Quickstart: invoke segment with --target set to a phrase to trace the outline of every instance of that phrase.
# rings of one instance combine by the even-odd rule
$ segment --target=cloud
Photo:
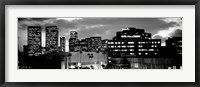
[[[155,34],[151,37],[154,38],[157,36],[159,36],[163,38],[167,38],[172,36],[176,30],[179,30],[176,28],[171,28],[173,27],[163,30],[159,30],[158,33]]]
[[[182,23],[182,18],[162,18],[159,20],[161,20],[167,23],[174,22],[178,23]]]
[[[172,35],[174,37],[182,37],[182,30],[181,29],[177,29]]]
[[[64,20],[70,22],[77,21],[78,20],[82,20],[84,18],[55,18],[58,20]]]
[[[84,29],[90,29],[95,28],[104,27],[106,25],[100,24],[97,24],[93,25],[87,25],[83,26],[86,28]]]
[[[166,23],[175,23],[172,25],[177,27],[178,26],[182,26],[182,18],[161,18],[160,20],[164,21]]]
[[[162,38],[167,38],[172,36],[176,36],[178,35],[174,35],[176,34],[174,33],[179,34],[178,36],[182,36],[182,18],[163,18],[159,19],[167,23],[168,24],[172,23],[171,24],[173,25],[169,27],[164,29],[159,29],[157,33],[152,36],[152,38],[155,38],[159,36]]]

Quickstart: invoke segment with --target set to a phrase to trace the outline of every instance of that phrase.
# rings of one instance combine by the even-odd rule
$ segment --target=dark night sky
[[[120,30],[124,27],[134,27],[142,29],[145,29],[146,32],[151,33],[152,33],[152,38],[161,39],[164,43],[164,40],[171,36],[182,36],[182,18],[18,18],[18,42],[19,50],[22,51],[23,47],[23,45],[27,45],[27,26],[31,26],[36,25],[42,26],[42,31],[44,35],[44,30],[46,25],[57,25],[59,29],[59,33],[60,37],[64,37],[69,38],[70,31],[77,31],[78,33],[78,38],[81,39],[88,37],[95,36],[101,36],[103,40],[104,39],[110,39],[115,36],[117,31],[122,31]],[[43,39],[45,36],[42,37],[43,40],[42,43],[44,47],[44,39]]]

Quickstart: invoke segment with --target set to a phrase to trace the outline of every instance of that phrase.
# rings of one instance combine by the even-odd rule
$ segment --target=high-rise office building
[[[65,37],[60,37],[60,51],[65,52],[65,45],[66,41]]]
[[[159,54],[159,49],[161,46],[161,39],[151,39],[151,34],[144,31],[144,29],[128,28],[126,28],[121,31],[116,33],[116,36],[112,39],[114,40],[108,40],[108,48],[109,54],[107,55],[113,58],[125,58],[142,57],[157,57]]]
[[[72,52],[76,51],[80,51],[80,46],[78,37],[78,33],[75,31],[71,31],[70,33],[69,46],[69,51]]]
[[[181,65],[182,67],[182,37],[169,37],[166,41],[166,50],[162,52],[164,53],[171,54],[166,56],[174,60],[175,61],[173,65],[175,66],[173,67],[180,68]]]
[[[175,53],[177,55],[182,55],[182,37],[169,37],[166,41],[166,47],[170,49],[171,50],[176,51],[172,53]]]
[[[78,39],[78,33],[75,31],[71,31],[70,34],[70,38],[77,39]]]
[[[28,26],[28,41],[27,39],[28,43],[27,41],[28,45],[28,55],[31,56],[37,56],[41,54],[41,26]]]
[[[58,34],[59,36],[58,32],[59,34],[57,26],[46,26],[46,51],[49,52],[57,52],[58,50],[58,36],[59,38]]]

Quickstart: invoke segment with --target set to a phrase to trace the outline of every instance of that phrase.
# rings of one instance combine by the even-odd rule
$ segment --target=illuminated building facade
[[[58,35],[58,30],[57,26],[46,26],[46,49],[47,47],[46,51],[49,53],[50,52],[57,52],[58,50],[58,39],[59,35],[58,37],[59,33]]]
[[[66,41],[65,37],[60,37],[60,51],[65,52],[65,47]]]
[[[28,43],[27,41],[28,45],[28,55],[31,56],[39,56],[41,53],[41,43],[42,45],[41,40],[41,26],[28,26],[28,41],[27,39]]]
[[[102,44],[101,51],[107,51],[108,41],[108,39],[104,39],[103,41],[102,39]]]
[[[69,46],[69,51],[72,52],[80,51],[80,46],[78,37],[78,33],[75,31],[71,31],[70,33]]]
[[[159,53],[159,50],[161,46],[161,39],[151,39],[151,34],[149,33],[144,32],[144,29],[128,28],[124,29],[122,30],[124,31],[118,32],[117,31],[117,35],[112,39],[114,40],[108,40],[108,54],[109,52],[108,56],[112,58],[127,58],[140,57],[144,58],[145,57],[151,58],[152,57],[158,57]]]

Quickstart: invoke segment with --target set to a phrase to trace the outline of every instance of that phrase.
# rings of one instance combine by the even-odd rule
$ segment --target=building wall
[[[28,26],[28,41],[27,39],[28,43],[27,41],[28,45],[28,52],[29,56],[37,56],[41,54],[41,44],[42,46],[41,37],[41,26]]]
[[[103,63],[107,62],[107,55],[105,54],[102,53],[104,52],[95,53],[97,52],[82,52],[82,54],[79,52],[70,52],[72,55],[70,59],[71,59],[71,63],[76,63],[80,62],[84,65],[85,64],[95,64],[95,62],[98,63],[103,62]],[[93,54],[93,58],[89,58],[89,57],[88,53]]]
[[[46,47],[48,52],[57,51],[58,51],[58,43],[59,45],[58,41],[58,37],[59,33],[58,35],[58,30],[57,26],[46,26]]]

